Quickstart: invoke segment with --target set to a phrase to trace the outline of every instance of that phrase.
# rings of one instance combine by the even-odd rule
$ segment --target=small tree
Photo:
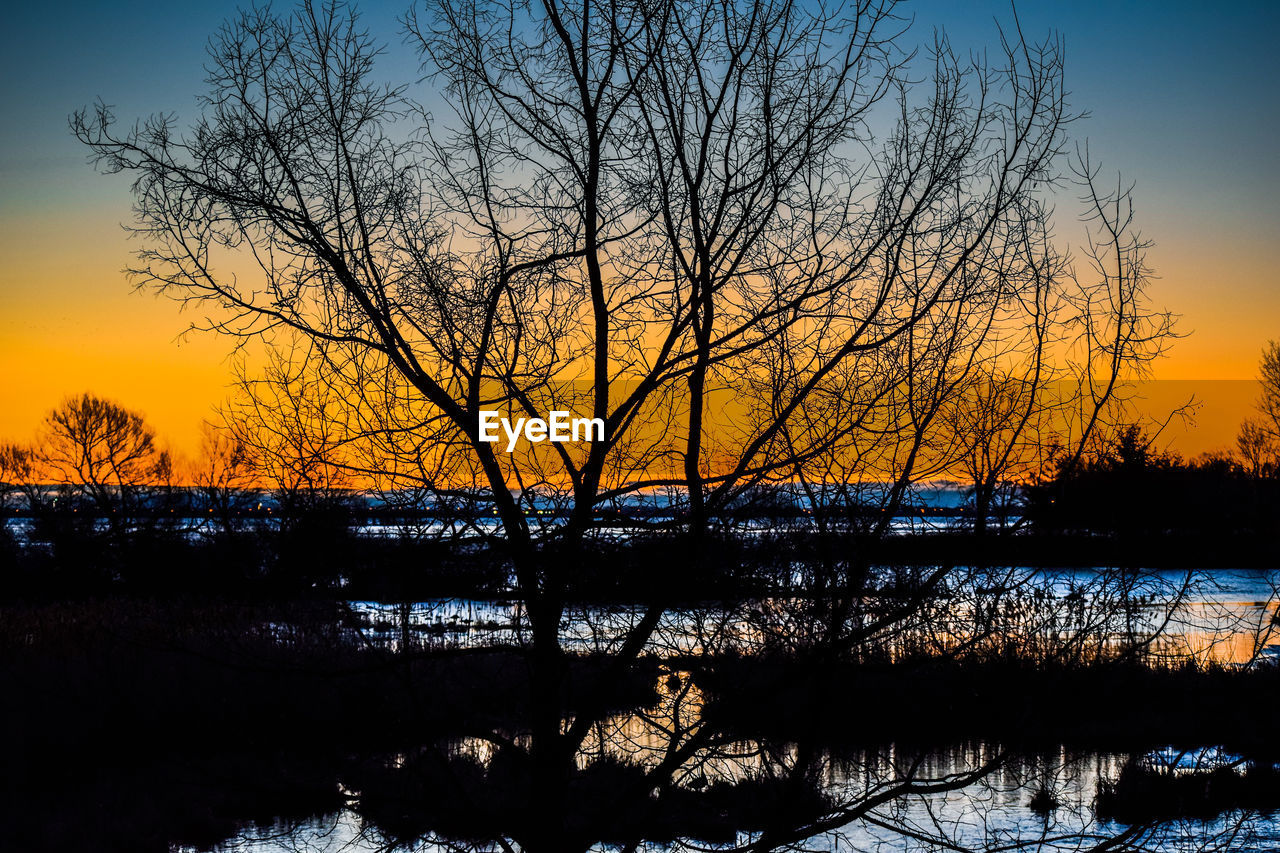
[[[201,455],[191,470],[191,484],[201,498],[202,506],[223,531],[230,532],[239,528],[238,514],[248,507],[252,477],[252,469],[249,449],[243,440],[226,429],[221,429],[206,421],[201,427]]]
[[[1258,403],[1258,408],[1264,420],[1263,424],[1274,440],[1280,440],[1280,340],[1272,340],[1264,349],[1260,366],[1260,381],[1262,385],[1262,396]]]
[[[1237,447],[1247,469],[1256,477],[1280,471],[1280,341],[1272,340],[1264,348],[1261,359],[1259,380],[1262,387],[1262,393],[1256,405],[1260,417],[1247,419],[1241,426],[1237,439]]]
[[[1246,469],[1252,476],[1258,477],[1277,469],[1277,461],[1280,456],[1280,446],[1265,424],[1256,419],[1248,419],[1242,424],[1236,440],[1239,454],[1242,458]]]
[[[1257,403],[1257,408],[1260,414],[1258,426],[1269,442],[1274,454],[1280,453],[1280,340],[1274,340],[1269,342],[1263,351],[1259,367],[1259,378],[1262,388],[1262,393]]]
[[[304,515],[344,510],[349,500],[352,483],[346,455],[341,401],[336,399],[331,387],[300,371],[285,357],[273,357],[262,379],[241,378],[235,394],[222,412],[227,442],[237,449],[244,476],[271,490],[286,520]]]
[[[0,509],[20,509],[24,502],[28,511],[37,510],[43,503],[43,495],[39,486],[38,457],[34,450],[30,447],[13,443],[0,444]]]
[[[119,531],[146,503],[150,494],[171,480],[172,467],[169,454],[157,447],[155,431],[139,413],[129,410],[117,403],[87,393],[69,399],[48,414],[36,450],[38,464],[53,485],[60,487],[61,496],[75,503],[88,503],[109,519],[112,531]]]

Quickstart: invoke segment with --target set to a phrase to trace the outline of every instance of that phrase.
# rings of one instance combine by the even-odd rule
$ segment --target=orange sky
[[[0,359],[7,368],[0,389],[0,439],[25,439],[31,435],[43,414],[71,393],[90,390],[142,411],[176,450],[191,453],[197,448],[199,424],[225,396],[230,378],[230,342],[202,332],[179,340],[188,320],[176,303],[147,292],[134,293],[122,272],[135,246],[118,224],[128,218],[128,193],[121,180],[95,176],[86,167],[83,181],[115,185],[116,198],[95,200],[70,214],[20,216],[5,208],[0,225]],[[1200,238],[1172,239],[1152,249],[1151,259],[1161,276],[1152,288],[1160,301],[1182,315],[1181,327],[1188,335],[1156,369],[1157,379],[1211,380],[1252,378],[1263,342],[1280,334],[1280,287],[1276,286],[1273,250],[1263,251],[1245,236],[1209,233]],[[1211,381],[1182,384],[1158,383],[1148,408],[1154,413],[1168,410],[1193,393],[1205,402],[1192,427],[1174,426],[1168,432],[1173,449],[1189,455],[1231,444],[1240,421],[1248,416],[1257,392],[1253,383]]]
[[[66,128],[68,113],[103,96],[127,120],[158,110],[175,110],[188,119],[201,84],[204,41],[230,7],[203,2],[179,6],[146,2],[127,19],[102,4],[85,4],[72,14],[30,4],[15,8],[0,38],[0,98],[0,356],[0,440],[29,438],[43,414],[71,393],[91,390],[142,411],[178,451],[194,451],[200,422],[227,393],[230,342],[207,336],[177,342],[187,323],[172,302],[131,291],[122,274],[134,247],[119,225],[130,218],[128,179],[96,175]],[[1275,6],[1241,3],[1206,16],[1197,4],[1165,4],[1157,11],[1106,3],[1059,4],[1030,2],[1018,5],[1022,25],[1035,33],[1057,26],[1068,40],[1068,82],[1074,105],[1093,114],[1074,130],[1106,164],[1136,182],[1137,217],[1144,235],[1155,242],[1148,259],[1160,277],[1152,288],[1157,302],[1182,315],[1180,328],[1188,335],[1156,369],[1157,379],[1251,379],[1265,341],[1280,337],[1280,187],[1274,146],[1280,113],[1273,86],[1280,60],[1270,41]],[[1230,443],[1254,396],[1247,386],[1209,383],[1198,390],[1206,402],[1194,430],[1174,435],[1174,448],[1188,454]],[[926,36],[934,25],[946,26],[958,48],[993,43],[993,16],[1008,18],[1008,2],[992,2],[979,10],[926,1],[909,6]],[[391,45],[387,61],[396,73],[416,77],[417,57],[404,55],[394,38],[401,4],[373,4],[366,22]],[[1059,230],[1060,239],[1078,248],[1083,234],[1067,219]]]

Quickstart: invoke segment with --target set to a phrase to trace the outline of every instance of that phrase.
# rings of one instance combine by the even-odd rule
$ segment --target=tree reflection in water
[[[827,594],[695,604],[670,600],[644,605],[565,604],[548,647],[514,604],[500,621],[491,609],[464,631],[440,632],[419,605],[373,609],[321,601],[284,604],[108,600],[7,607],[0,622],[0,677],[19,701],[2,706],[9,772],[0,783],[0,813],[16,849],[421,849],[584,850],[588,848],[946,850],[1245,850],[1276,846],[1275,822],[1253,814],[1280,804],[1272,763],[1280,750],[1270,716],[1280,679],[1275,667],[1181,665],[1204,650],[1263,648],[1275,627],[1252,611],[1206,617],[1212,597],[1199,576],[1105,571],[1058,576],[1015,570],[884,570],[853,571],[827,586]],[[1228,777],[1145,771],[1141,756],[1163,747],[1200,744],[1242,757]],[[1108,788],[1107,813],[1123,823],[1094,814],[1100,784]],[[1229,645],[1202,641],[1213,629],[1241,640]]]
[[[1237,811],[1206,824],[1151,821],[1123,826],[1096,821],[1091,806],[1098,780],[1116,773],[1123,760],[1058,748],[1061,737],[1082,741],[1129,724],[1127,748],[1141,750],[1150,737],[1186,730],[1186,720],[1152,714],[1150,732],[1104,709],[1096,726],[1089,720],[1088,705],[1108,703],[1101,694],[1082,704],[1072,685],[1115,687],[1114,702],[1133,702],[1144,673],[1166,673],[1167,656],[1188,650],[1170,635],[1205,580],[1192,573],[1177,577],[1131,572],[1101,572],[1082,582],[1011,570],[869,570],[826,598],[783,598],[704,608],[567,608],[562,623],[565,636],[549,652],[517,624],[513,637],[527,668],[531,711],[542,697],[556,697],[556,725],[481,725],[363,767],[342,780],[362,821],[387,846],[437,845],[448,849],[583,850],[602,844],[633,850],[650,845],[741,850],[812,849],[869,849],[1008,850],[1127,850],[1176,849],[1242,849],[1249,816]]]

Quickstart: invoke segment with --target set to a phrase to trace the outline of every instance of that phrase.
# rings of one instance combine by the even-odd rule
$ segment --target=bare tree
[[[39,456],[33,448],[14,443],[0,444],[0,496],[0,506],[5,509],[18,508],[24,503],[26,511],[34,511],[44,505],[44,494],[39,472]]]
[[[223,532],[232,532],[241,526],[243,513],[250,508],[251,489],[254,485],[249,448],[243,440],[225,429],[221,429],[207,421],[202,424],[200,454],[190,471],[190,484],[201,498],[208,514],[212,515]]]
[[[108,519],[113,531],[123,530],[139,511],[146,508],[146,501],[160,489],[171,484],[173,468],[169,454],[158,447],[154,431],[139,414],[111,401],[87,393],[69,399],[46,416],[42,432],[37,444],[40,469],[51,483],[61,487],[63,495],[72,501],[85,500]]]
[[[1242,423],[1237,439],[1237,450],[1254,477],[1280,469],[1280,341],[1272,341],[1264,348],[1259,366],[1262,391],[1256,405],[1259,415]]]
[[[1257,420],[1248,418],[1241,426],[1236,441],[1238,453],[1243,460],[1248,471],[1255,477],[1261,476],[1277,467],[1277,461],[1280,457],[1280,446],[1269,429]]]
[[[216,461],[217,474],[220,492],[233,485],[228,479],[255,481],[273,494],[285,521],[299,514],[330,509],[346,504],[352,484],[343,432],[342,404],[334,395],[332,385],[305,371],[283,353],[273,353],[262,377],[240,379],[236,393],[222,410],[225,435],[220,449],[223,459]]]
[[[1009,490],[1013,479],[1027,474],[1026,463],[1035,458],[1037,432],[1027,430],[1029,421],[1043,411],[1043,390],[1034,377],[1012,376],[997,371],[977,378],[949,411],[948,427],[964,440],[957,467],[971,484],[974,530],[980,535],[986,531],[993,510],[1001,510],[1003,515],[1015,501]]]
[[[1271,341],[1264,349],[1259,368],[1260,374],[1259,378],[1262,385],[1262,395],[1258,402],[1258,409],[1262,416],[1265,427],[1275,440],[1280,440],[1280,341]]]
[[[239,338],[262,338],[277,352],[265,383],[248,385],[232,427],[284,494],[334,494],[359,473],[454,496],[483,492],[495,509],[529,620],[531,825],[521,841],[527,849],[563,849],[574,761],[607,709],[589,704],[566,718],[562,701],[567,669],[559,632],[566,605],[565,565],[577,560],[598,508],[641,490],[681,489],[689,512],[678,522],[696,546],[711,517],[760,485],[800,479],[822,498],[859,480],[887,481],[878,532],[918,480],[948,469],[967,445],[943,428],[949,407],[1008,358],[1008,340],[1032,340],[1030,365],[1040,364],[1053,253],[1046,195],[1059,179],[1068,123],[1061,41],[1030,42],[1014,27],[993,58],[962,58],[939,36],[923,61],[924,86],[904,72],[903,26],[889,1],[827,6],[772,0],[517,3],[439,0],[410,12],[406,27],[453,113],[438,123],[401,88],[375,77],[376,44],[345,5],[304,1],[292,14],[245,11],[211,39],[208,95],[188,132],[163,115],[121,131],[106,106],[77,113],[72,127],[104,171],[135,175],[140,284],[209,309],[211,328]],[[1169,326],[1142,307],[1146,272],[1124,208],[1128,197],[1090,196],[1116,263],[1078,295],[1088,403],[1081,442],[1088,441],[1125,372],[1160,350]],[[604,421],[604,439],[501,450],[479,437],[480,412],[496,409],[529,416],[567,409]],[[612,646],[606,682],[644,652],[664,612],[661,589]],[[850,630],[859,637],[911,617],[948,576],[941,567],[905,580],[893,610]],[[545,498],[564,508],[564,523],[542,526],[530,521]],[[858,597],[827,618],[847,637]],[[1036,408],[1017,397],[1014,434]],[[891,130],[876,134],[872,114],[881,107]],[[229,272],[246,258],[258,267],[252,277]],[[726,397],[737,417],[713,425]],[[1019,380],[1042,386],[1034,367]]]
[[[529,467],[573,493],[569,534],[582,535],[596,506],[621,490],[684,483],[698,509],[691,524],[762,476],[794,467],[779,437],[822,386],[855,362],[939,322],[958,305],[980,327],[986,269],[1013,245],[1037,186],[1049,180],[1066,121],[1057,44],[1006,43],[1001,66],[964,63],[941,41],[934,52],[935,93],[918,102],[894,61],[895,21],[887,4],[811,13],[789,4],[718,4],[696,15],[678,4],[488,9],[446,2],[409,25],[458,106],[452,133],[428,123],[426,143],[399,142],[391,126],[415,112],[403,90],[376,85],[371,74],[376,47],[341,7],[307,4],[289,18],[249,12],[213,39],[212,91],[194,131],[180,137],[171,118],[155,118],[120,136],[107,109],[77,115],[74,128],[106,169],[137,174],[139,228],[148,239],[138,276],[182,300],[210,300],[225,309],[213,325],[231,334],[273,336],[290,329],[323,345],[323,376],[383,377],[437,412],[458,450],[475,460],[514,547],[526,550],[531,537],[520,503]],[[580,407],[606,421],[606,439],[582,449],[557,446],[506,456],[475,435],[480,408],[503,406],[527,412]],[[702,412],[713,386],[749,395],[751,383],[782,370],[781,397],[721,450],[717,472],[703,471]],[[623,455],[654,411],[674,401],[686,408],[680,478],[651,477],[647,449]],[[890,92],[898,102],[898,129],[879,150],[862,118]],[[261,268],[260,285],[219,272],[230,252],[250,247]],[[781,340],[791,355],[792,372],[760,358]],[[701,75],[686,75],[692,49]]]
[[[1054,363],[1052,350],[1057,342],[1052,329],[1062,318],[1067,301],[1063,292],[1071,286],[1064,273],[1067,259],[1057,254],[1043,229],[1023,234],[1026,285],[1016,289],[1015,310],[1023,322],[997,324],[1001,331],[993,337],[989,355],[951,405],[946,418],[948,430],[958,437],[958,468],[972,485],[975,531],[985,532],[991,510],[999,503],[1003,514],[1015,501],[1014,484],[1036,475],[1046,463],[1044,439],[1055,412],[1051,385],[1060,378],[1060,368]]]
[[[1078,288],[1072,296],[1073,310],[1069,321],[1075,333],[1069,367],[1072,374],[1061,405],[1067,417],[1063,469],[1074,469],[1085,453],[1094,452],[1108,441],[1112,429],[1135,421],[1130,410],[1135,390],[1132,382],[1150,377],[1151,365],[1166,352],[1176,338],[1174,314],[1151,306],[1149,294],[1151,274],[1145,255],[1152,244],[1135,229],[1133,184],[1124,184],[1119,176],[1114,190],[1103,190],[1099,178],[1101,167],[1091,160],[1087,146],[1077,150],[1072,168],[1086,208],[1085,219],[1092,229],[1085,255],[1087,269],[1074,277]]]

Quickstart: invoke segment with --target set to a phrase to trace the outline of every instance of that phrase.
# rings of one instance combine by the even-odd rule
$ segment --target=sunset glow
[[[130,219],[127,179],[95,175],[66,126],[68,113],[101,97],[129,119],[163,109],[189,118],[201,80],[204,41],[231,7],[217,2],[182,6],[138,2],[127,13],[92,3],[54,15],[38,4],[15,9],[4,37],[4,125],[0,135],[0,358],[10,367],[0,388],[0,436],[24,440],[46,411],[70,393],[91,389],[145,412],[174,447],[193,452],[200,423],[223,401],[231,378],[228,341],[204,334],[177,340],[193,319],[163,299],[132,292],[123,272],[137,246],[119,227]],[[1077,128],[1106,166],[1135,181],[1141,233],[1155,243],[1149,257],[1157,275],[1156,299],[1182,317],[1178,329],[1186,335],[1154,369],[1156,378],[1186,380],[1253,379],[1263,344],[1280,333],[1280,190],[1273,145],[1280,127],[1272,82],[1280,76],[1276,53],[1266,42],[1276,23],[1276,6],[1240,3],[1211,13],[1188,3],[1124,6],[1098,2],[1065,7],[1046,3],[1018,4],[1022,26],[1030,33],[1058,27],[1067,42],[1067,82],[1073,102],[1092,112]],[[946,3],[912,4],[918,21],[946,25],[957,48],[988,43],[1008,4],[989,2],[958,8]],[[1197,430],[1175,440],[1188,453],[1229,444],[1237,423],[1249,414],[1248,394],[1222,394],[1205,389],[1203,396],[1228,409],[1203,412]],[[364,4],[365,23],[390,45],[382,67],[400,73],[417,61],[399,41],[396,4]],[[420,83],[413,96],[429,101],[439,96]],[[1078,246],[1081,237],[1062,227],[1062,236]]]

